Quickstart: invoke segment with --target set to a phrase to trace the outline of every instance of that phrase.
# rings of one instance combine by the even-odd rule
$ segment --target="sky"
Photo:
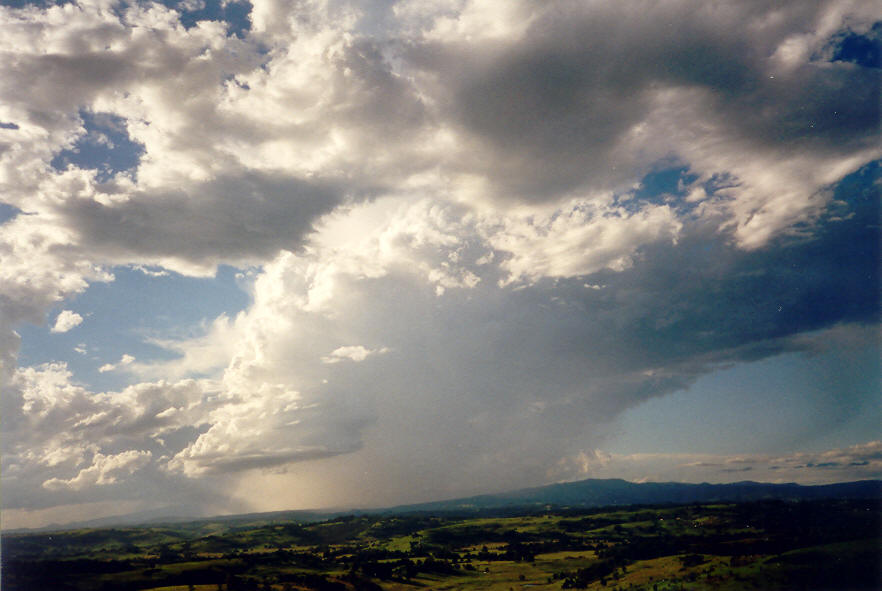
[[[0,8],[0,424],[3,528],[30,527],[145,511],[192,516],[285,509],[385,506],[588,478],[623,478],[634,481],[827,483],[882,477],[880,350],[880,42],[882,27],[873,3],[845,0],[743,1],[313,0],[5,1]]]

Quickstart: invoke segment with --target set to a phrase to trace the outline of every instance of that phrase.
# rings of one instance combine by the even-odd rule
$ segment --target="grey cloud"
[[[252,454],[240,453],[231,455],[223,454],[200,456],[195,459],[198,464],[200,476],[207,474],[225,474],[264,468],[270,468],[298,462],[331,458],[337,455],[351,453],[360,449],[361,445],[352,445],[345,447],[337,445],[333,448],[325,447],[318,447],[314,448],[306,447],[281,453],[277,453],[270,449],[263,449]]]
[[[4,94],[13,100],[30,104],[36,122],[45,123],[50,116],[44,112],[57,112],[59,107],[71,109],[85,102],[100,90],[127,82],[132,76],[132,68],[129,61],[120,56],[110,55],[103,52],[71,56],[53,54],[19,59],[7,74],[13,79],[24,80],[31,79],[30,84],[22,87],[4,89]],[[58,91],[63,88],[64,94]]]
[[[270,258],[281,249],[298,247],[316,219],[348,198],[369,198],[388,186],[388,170],[396,180],[413,165],[399,160],[398,150],[389,147],[414,141],[413,130],[424,124],[425,112],[418,95],[405,78],[394,74],[381,45],[364,38],[341,40],[340,47],[315,58],[305,72],[298,70],[300,55],[288,55],[284,46],[268,57],[257,42],[218,37],[196,31],[186,35],[144,25],[149,35],[139,35],[137,25],[145,16],[134,6],[119,20],[86,7],[73,13],[81,27],[95,34],[86,45],[76,43],[70,30],[52,29],[51,35],[57,51],[44,56],[22,51],[6,67],[5,80],[19,80],[1,89],[8,102],[28,114],[29,123],[53,131],[64,144],[31,146],[30,157],[50,161],[49,148],[60,164],[76,139],[80,113],[100,103],[117,125],[128,118],[129,134],[144,152],[141,171],[164,177],[182,158],[214,180],[193,183],[188,169],[174,182],[163,178],[150,189],[114,187],[113,181],[97,188],[109,192],[114,205],[67,197],[84,187],[66,184],[55,188],[65,200],[45,199],[34,177],[15,184],[15,202],[27,202],[30,209],[61,216],[82,238],[79,245],[86,257],[128,261],[146,255],[186,261],[208,267],[220,261],[238,262]],[[282,152],[293,150],[289,161],[242,164],[266,143],[283,142]],[[304,170],[298,159],[311,158],[315,153],[340,151],[337,141],[347,148],[327,171]],[[245,106],[229,102],[251,95],[243,73],[252,85],[268,91]],[[41,30],[33,13],[18,24]],[[273,58],[275,78],[258,66]],[[114,50],[95,51],[93,45],[104,39]],[[291,88],[276,83],[293,77]],[[128,201],[122,204],[118,191],[125,191]],[[107,171],[100,171],[98,181],[107,180]]]
[[[745,252],[718,235],[715,227],[699,220],[687,223],[676,244],[658,242],[642,246],[636,267],[620,272],[604,270],[586,278],[589,283],[607,286],[599,290],[584,290],[584,277],[558,283],[558,293],[581,299],[580,309],[617,332],[616,342],[610,345],[618,357],[660,367],[700,360],[707,363],[736,359],[745,361],[763,358],[791,347],[801,348],[808,345],[787,340],[800,334],[846,322],[875,323],[880,313],[876,287],[879,281],[878,219],[879,206],[874,187],[878,181],[878,166],[873,164],[843,181],[834,192],[834,203],[828,214],[842,208],[836,219],[813,228],[814,238],[785,236],[761,250]]]
[[[383,141],[401,140],[401,134],[424,124],[426,116],[425,107],[412,86],[405,78],[395,75],[384,53],[385,44],[362,38],[350,42],[340,60],[339,69],[350,73],[345,88],[341,88],[338,107],[353,124],[367,126],[371,132],[383,136]]]
[[[263,259],[283,248],[298,249],[319,216],[334,209],[344,198],[337,183],[301,180],[279,175],[246,172],[240,175],[223,176],[180,192],[136,193],[125,202],[107,205],[87,200],[66,202],[61,212],[79,233],[82,245],[118,258],[140,257],[176,259],[195,262],[211,268],[220,261],[243,261]]]
[[[842,64],[818,63],[814,61],[791,72],[760,78],[750,93],[740,93],[717,104],[726,119],[738,122],[733,130],[753,140],[782,149],[811,149],[840,153],[875,145],[874,130],[880,119],[878,73],[871,69]]]
[[[702,102],[668,113],[681,128],[696,124],[699,134],[721,133],[779,151],[816,150],[842,154],[873,145],[879,115],[878,78],[874,70],[843,63],[809,62],[791,71],[777,71],[770,67],[770,56],[786,36],[804,34],[834,5],[827,3],[774,4],[753,1],[720,7],[686,2],[646,4],[619,3],[604,5],[562,2],[534,9],[539,15],[522,38],[512,41],[467,42],[459,39],[414,43],[407,54],[413,65],[441,79],[437,87],[442,112],[477,142],[471,159],[458,164],[488,177],[502,196],[513,195],[526,200],[547,200],[587,183],[593,187],[617,186],[643,174],[654,159],[677,154],[681,147],[673,138],[657,152],[639,156],[639,145],[624,153],[618,149],[628,132],[651,117],[655,97],[667,88],[702,90]]]

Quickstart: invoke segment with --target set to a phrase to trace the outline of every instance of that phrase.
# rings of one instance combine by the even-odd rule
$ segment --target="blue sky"
[[[591,477],[725,482],[746,479],[819,483],[882,477],[879,315],[879,21],[869,7],[837,0],[813,4],[746,2],[716,10],[701,2],[619,3],[377,0],[373,2],[319,1],[291,7],[273,0],[112,3],[3,3],[0,123],[0,383],[3,420],[3,520],[8,528],[155,508],[190,515],[291,508],[388,505]]]
[[[710,453],[726,454],[736,450],[741,453],[783,452],[789,450],[823,451],[837,446],[858,444],[878,437],[880,411],[877,399],[880,389],[878,344],[869,343],[845,356],[838,352],[817,355],[805,354],[786,354],[721,370],[702,377],[691,387],[663,398],[654,399],[624,414],[619,436],[613,438],[607,447],[611,451],[625,454],[651,450],[673,453],[688,453],[698,448]]]
[[[143,271],[126,267],[113,267],[114,281],[95,283],[82,293],[65,302],[63,307],[83,316],[82,324],[64,333],[52,333],[50,325],[22,324],[17,330],[22,337],[19,362],[30,366],[61,360],[66,361],[79,380],[94,390],[103,391],[124,388],[131,380],[130,376],[113,372],[98,373],[98,367],[117,362],[124,353],[145,361],[175,358],[176,354],[151,343],[151,339],[183,338],[204,332],[206,325],[222,314],[234,317],[249,304],[246,280],[242,272],[222,265],[214,276],[209,278],[186,277],[176,274],[153,277]],[[50,321],[58,316],[50,312]]]

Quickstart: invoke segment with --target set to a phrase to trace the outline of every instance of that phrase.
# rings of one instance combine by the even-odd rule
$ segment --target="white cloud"
[[[667,206],[649,206],[635,212],[611,205],[608,198],[597,201],[576,200],[559,209],[544,213],[528,210],[519,216],[500,217],[501,230],[489,233],[488,242],[492,247],[512,255],[501,266],[510,273],[506,283],[524,280],[535,281],[544,277],[572,277],[591,274],[605,268],[620,271],[632,266],[635,253],[644,245],[662,240],[675,241],[682,226],[675,213]]]
[[[195,426],[203,424],[206,416],[216,405],[212,398],[217,389],[209,382],[189,380],[172,383],[161,382],[137,384],[118,392],[96,393],[71,382],[72,374],[65,364],[56,363],[18,369],[3,394],[4,433],[14,434],[14,439],[5,445],[2,459],[4,478],[4,508],[41,508],[55,503],[98,499],[103,494],[134,498],[158,494],[156,487],[171,486],[169,481],[156,474],[154,463],[164,455],[168,457],[182,448],[186,441],[196,436]],[[132,474],[143,470],[148,474],[142,478]],[[96,489],[108,489],[104,494]]]
[[[147,451],[139,451],[131,450],[108,456],[99,453],[95,454],[92,465],[83,469],[73,478],[66,480],[54,478],[45,481],[42,486],[47,489],[54,490],[69,488],[75,490],[80,490],[87,487],[108,485],[117,482],[120,473],[133,473],[150,461],[151,453]]]
[[[142,265],[134,265],[133,268],[141,272],[149,277],[164,277],[169,276],[169,272],[162,270],[153,270],[146,266]]]
[[[334,350],[328,355],[321,358],[322,362],[328,364],[337,363],[341,361],[348,360],[355,362],[359,362],[363,361],[372,355],[381,354],[388,352],[388,348],[384,347],[377,349],[369,349],[361,345],[355,345],[353,346],[342,346]]]
[[[304,404],[299,393],[264,385],[257,391],[229,400],[206,417],[211,427],[168,462],[168,469],[192,477],[215,473],[225,473],[257,468],[278,466],[300,461],[331,457],[338,454],[352,452],[360,446],[357,428],[346,433],[345,426],[354,427],[349,417],[344,417],[344,423],[338,425],[327,409],[319,410]]]
[[[39,455],[18,454],[21,466],[47,465],[61,447],[83,450],[77,458],[108,451],[83,446],[92,441],[125,442],[131,449],[152,451],[151,472],[194,481],[261,468],[303,473],[302,460],[322,459],[329,467],[322,487],[341,489],[354,465],[374,466],[364,484],[375,493],[362,501],[384,503],[392,482],[416,482],[425,493],[451,495],[486,487],[511,488],[563,477],[608,460],[602,454],[580,455],[565,465],[557,464],[575,446],[598,445],[622,410],[647,399],[680,389],[720,364],[758,355],[815,347],[829,338],[766,339],[756,344],[728,327],[741,316],[705,302],[705,291],[693,294],[688,282],[655,282],[670,275],[670,264],[685,272],[695,267],[668,254],[678,248],[670,235],[649,233],[621,222],[635,216],[600,204],[571,209],[529,217],[520,210],[505,218],[427,200],[412,204],[391,197],[336,213],[304,253],[282,253],[253,280],[253,304],[234,319],[221,316],[194,339],[156,342],[182,355],[176,361],[141,365],[129,356],[119,360],[141,375],[189,375],[217,372],[218,381],[140,384],[118,393],[94,394],[72,384],[66,368],[50,367],[21,370],[17,379],[23,397],[14,415],[55,417],[22,442],[23,448],[51,433],[73,433],[73,439],[52,436]],[[678,311],[664,299],[711,316],[696,319],[694,351],[683,348],[682,335],[665,333]],[[549,270],[508,284],[517,256],[544,256],[557,281],[546,281]],[[528,239],[550,250],[530,255],[529,241],[494,246],[507,233],[524,236],[523,225],[533,229]],[[619,245],[636,265],[611,269],[610,244]],[[51,476],[61,481],[75,479],[83,468],[53,459],[66,473]],[[584,268],[602,276],[603,289],[585,289]],[[597,237],[611,231],[615,241],[588,240],[578,230],[586,228]],[[547,235],[571,236],[556,252]],[[714,259],[717,266],[733,265],[730,250]],[[727,291],[719,277],[712,280],[712,293]],[[710,328],[726,336],[717,342],[706,340]],[[633,336],[648,325],[652,335]],[[424,494],[411,488],[394,494]],[[752,273],[766,272],[750,262]],[[477,281],[455,281],[473,274]]]
[[[205,8],[205,0],[182,0],[179,4],[180,9],[188,11],[196,11],[201,10]]]
[[[115,363],[108,363],[101,366],[97,369],[100,373],[104,373],[117,370],[124,367],[131,365],[135,361],[134,357],[128,354],[123,354],[119,361]]]
[[[81,251],[75,247],[68,248],[75,240],[73,231],[43,219],[38,216],[20,215],[2,226],[0,234],[0,253],[3,263],[0,268],[0,320],[6,328],[13,320],[42,323],[47,310],[57,303],[86,289],[90,281],[111,281],[114,277],[102,267],[83,258]]]
[[[145,380],[173,380],[196,376],[209,375],[223,369],[229,362],[235,350],[238,331],[239,318],[231,319],[223,314],[209,323],[204,323],[198,327],[198,335],[185,339],[167,339],[150,338],[147,342],[177,355],[175,359],[158,361],[133,363],[127,367],[130,372]]]
[[[54,333],[63,333],[68,331],[82,323],[83,319],[82,316],[69,310],[63,310],[57,315],[55,323],[51,330]]]

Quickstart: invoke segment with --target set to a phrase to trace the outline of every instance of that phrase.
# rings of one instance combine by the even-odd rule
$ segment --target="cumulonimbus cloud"
[[[154,3],[114,6],[87,1],[61,6],[0,9],[0,184],[14,215],[0,226],[0,386],[3,390],[5,505],[42,506],[90,491],[137,496],[135,482],[190,483],[256,468],[280,470],[299,461],[374,462],[371,487],[406,481],[451,494],[477,484],[520,485],[547,480],[549,466],[601,443],[611,420],[641,401],[681,389],[718,366],[818,347],[825,330],[862,331],[878,320],[878,200],[867,194],[878,181],[878,65],[842,50],[845,35],[878,36],[875,13],[861,2],[774,3],[755,1],[721,6],[683,0],[645,4],[588,2],[396,2],[369,16],[354,2],[311,2],[287,8],[272,0],[253,1],[250,28],[236,36],[220,21],[181,27],[177,11]],[[114,265],[209,277],[221,263],[260,266],[250,307],[234,319],[219,318],[195,341],[152,340],[181,356],[172,362],[109,363],[150,379],[113,393],[90,392],[61,363],[17,368],[18,322],[46,323],[46,313],[97,281],[112,282]],[[95,169],[77,155],[84,148],[131,152]],[[74,327],[76,313],[56,317],[57,332]]]

